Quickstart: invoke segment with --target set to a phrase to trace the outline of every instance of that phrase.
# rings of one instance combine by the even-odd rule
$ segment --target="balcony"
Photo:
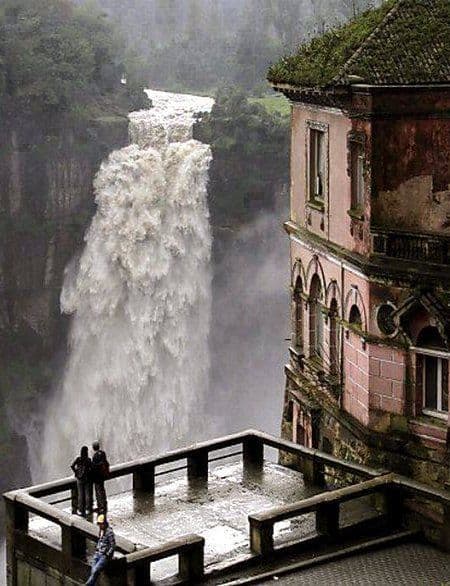
[[[420,234],[408,232],[384,230],[372,229],[371,233],[372,237],[372,249],[374,254],[390,258],[442,265],[450,265],[450,238],[428,234]]]
[[[314,565],[320,552],[324,561],[416,538],[418,529],[409,527],[406,498],[415,495],[443,508],[437,526],[441,547],[450,550],[450,496],[444,491],[433,490],[396,475],[357,464],[256,431],[247,431],[165,454],[113,466],[108,484],[109,502],[109,519],[116,533],[117,551],[100,583],[106,586],[146,586],[159,581],[172,584],[222,584],[231,573],[242,575],[263,563],[265,568],[299,552],[305,557],[301,566]],[[92,523],[72,514],[76,490],[75,479],[70,478],[6,494],[8,585],[58,583],[76,585],[84,583],[89,571],[88,561],[98,530]],[[297,457],[299,472],[276,465],[265,450],[287,452]],[[120,479],[117,493],[113,495],[116,479]],[[122,485],[128,478],[131,482],[129,487]]]

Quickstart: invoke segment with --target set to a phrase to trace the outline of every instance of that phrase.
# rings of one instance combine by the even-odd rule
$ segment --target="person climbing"
[[[71,466],[77,482],[77,504],[79,514],[84,517],[88,514],[92,514],[92,484],[91,480],[92,462],[89,456],[87,446],[83,446],[80,451],[80,455],[75,459]]]
[[[99,538],[96,547],[95,553],[92,562],[90,575],[86,585],[91,586],[95,585],[99,576],[113,556],[116,545],[114,532],[107,520],[105,514],[100,514],[97,519],[97,523],[99,526]]]
[[[109,476],[109,464],[105,452],[100,449],[100,445],[98,441],[95,441],[92,446],[94,453],[92,459],[92,480],[94,484],[98,515],[99,513],[107,514],[107,498],[105,488],[105,481]]]

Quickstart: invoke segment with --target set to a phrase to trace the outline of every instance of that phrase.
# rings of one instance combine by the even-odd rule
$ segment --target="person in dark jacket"
[[[107,511],[107,500],[105,488],[105,480],[107,479],[109,472],[109,464],[105,452],[100,449],[100,445],[98,441],[95,441],[92,446],[94,453],[92,459],[92,480],[94,485],[98,514],[102,513],[106,515]]]
[[[106,566],[113,556],[116,544],[114,532],[107,521],[105,515],[101,514],[98,516],[97,523],[100,529],[99,537],[92,563],[90,576],[86,584],[87,586],[91,586],[95,585],[99,575]]]
[[[91,478],[92,462],[88,454],[88,446],[83,446],[80,451],[80,455],[74,461],[71,466],[76,478],[77,482],[78,512],[84,517],[88,514],[92,514],[92,485]]]

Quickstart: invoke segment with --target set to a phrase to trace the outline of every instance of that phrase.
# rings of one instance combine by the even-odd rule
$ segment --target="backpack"
[[[88,471],[87,462],[84,462],[80,459],[75,465],[75,477],[80,480],[86,479],[87,477]]]

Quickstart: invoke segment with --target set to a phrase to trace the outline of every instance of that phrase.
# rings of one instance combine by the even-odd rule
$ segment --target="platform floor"
[[[285,577],[281,577],[263,582],[263,584],[275,583],[280,586],[296,586],[300,584],[307,586],[312,586],[338,584],[342,586],[450,586],[450,555],[440,551],[428,545],[412,543],[376,551],[330,563]]]
[[[263,474],[256,477],[248,474],[244,476],[242,461],[216,465],[211,467],[207,489],[189,485],[185,471],[168,476],[164,475],[157,478],[155,496],[137,496],[128,491],[109,497],[109,519],[116,533],[141,546],[157,545],[189,533],[196,533],[205,537],[205,561],[208,569],[216,569],[250,556],[248,526],[248,515],[282,504],[295,501],[321,491],[305,487],[302,474],[269,462],[265,463]],[[310,514],[295,520],[280,523],[275,526],[275,540],[278,545],[314,533],[314,516]],[[42,519],[32,518],[30,522],[30,531],[55,545],[59,542],[58,529]],[[175,558],[152,564],[152,576],[157,579],[176,573],[177,569]],[[344,513],[344,524],[347,518],[361,518],[375,514],[362,502],[360,507]]]

